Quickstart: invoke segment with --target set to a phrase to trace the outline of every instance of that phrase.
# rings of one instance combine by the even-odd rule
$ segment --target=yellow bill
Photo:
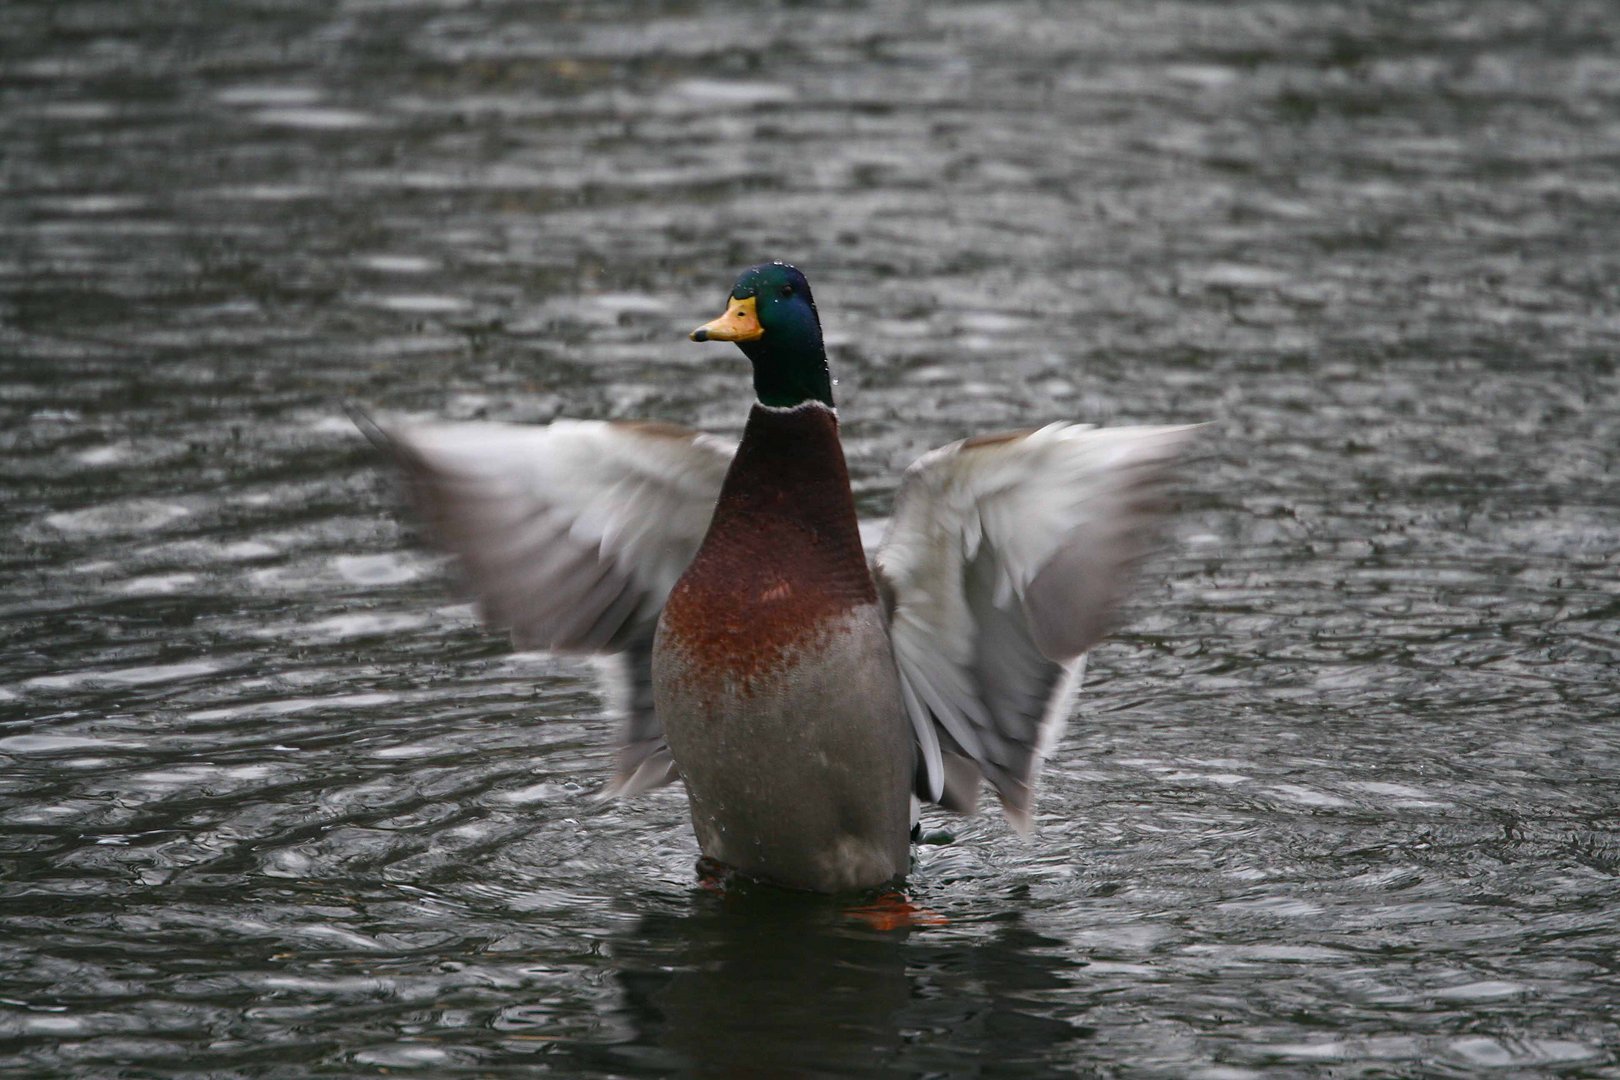
[[[757,299],[751,296],[744,299],[731,299],[728,303],[726,313],[694,330],[689,335],[691,340],[700,342],[712,340],[719,341],[746,342],[760,339],[765,334],[757,319]]]

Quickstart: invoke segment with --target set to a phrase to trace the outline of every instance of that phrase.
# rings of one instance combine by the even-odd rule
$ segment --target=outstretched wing
[[[382,424],[351,408],[360,430],[401,467],[410,496],[433,541],[453,555],[486,625],[509,631],[518,648],[613,654],[608,663],[621,675],[623,726],[617,766],[607,794],[631,794],[677,778],[648,692],[652,635],[666,598],[703,539],[735,447],[700,432],[663,424],[562,420],[541,427],[490,422]]]
[[[1195,427],[1143,427],[1100,430],[1084,425],[1055,424],[1036,430],[970,439],[932,451],[912,465],[903,479],[891,525],[874,559],[889,611],[891,638],[919,748],[919,793],[952,809],[973,810],[982,780],[990,781],[1015,829],[1029,831],[1034,786],[1041,762],[1061,732],[1086,653],[1110,628],[1131,583],[1131,571],[1151,549],[1170,468]]]

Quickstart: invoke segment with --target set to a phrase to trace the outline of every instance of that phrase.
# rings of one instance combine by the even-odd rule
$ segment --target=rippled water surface
[[[1620,403],[1620,26],[1609,3],[822,4],[11,1],[0,10],[0,1064],[12,1076],[491,1074],[650,1075],[1620,1076]],[[830,903],[760,890],[703,892],[679,792],[598,806],[609,722],[587,665],[512,650],[476,627],[339,403],[457,418],[651,417],[736,433],[749,395],[735,352],[685,342],[743,264],[790,257],[811,274],[828,329],[857,495],[869,518],[886,514],[899,468],[928,447],[975,432],[1054,419],[1213,423],[1184,483],[1176,541],[1093,673],[1047,775],[1032,845],[992,818],[927,820],[956,839],[920,848],[910,890],[947,925],[879,933]]]

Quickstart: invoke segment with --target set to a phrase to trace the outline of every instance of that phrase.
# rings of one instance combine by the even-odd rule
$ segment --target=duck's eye
[[[784,284],[780,289],[780,297],[787,298],[792,296],[794,292],[794,288],[792,284]]]

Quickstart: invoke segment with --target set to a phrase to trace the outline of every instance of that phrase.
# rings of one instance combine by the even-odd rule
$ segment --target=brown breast
[[[863,551],[834,413],[812,403],[789,411],[755,405],[701,549],[671,593],[662,616],[661,647],[679,649],[687,672],[749,684],[792,663],[851,608],[877,600]]]

